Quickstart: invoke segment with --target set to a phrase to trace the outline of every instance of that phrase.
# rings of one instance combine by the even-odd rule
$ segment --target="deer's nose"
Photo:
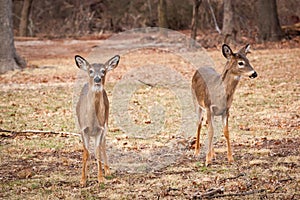
[[[256,71],[253,71],[255,72],[248,77],[252,78],[256,78],[258,76]]]
[[[96,83],[100,83],[101,79],[99,76],[96,76],[94,79],[95,84]]]

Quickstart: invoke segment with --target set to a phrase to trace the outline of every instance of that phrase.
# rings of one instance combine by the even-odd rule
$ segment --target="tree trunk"
[[[10,0],[0,0],[0,54],[0,74],[7,72],[7,71],[16,69],[20,67],[25,67],[26,65],[25,61],[19,57],[16,53],[16,50],[14,44],[13,28],[12,17],[12,1]]]
[[[212,16],[216,31],[220,34],[221,34],[221,31],[217,23],[217,21],[215,16],[214,11],[209,0],[207,0],[208,6],[210,10]]]
[[[167,7],[166,0],[159,0],[158,7],[158,23],[160,28],[164,28],[168,28],[167,13]],[[160,33],[164,36],[167,36],[167,31],[163,29],[161,29]]]
[[[27,36],[28,19],[29,17],[30,12],[32,3],[33,0],[24,0],[22,10],[20,22],[19,29],[19,35],[22,36]]]
[[[281,39],[283,35],[283,33],[279,23],[276,0],[257,0],[255,6],[256,6],[257,14],[258,34],[258,39],[261,41],[277,41]]]
[[[225,37],[224,42],[225,43],[229,43],[229,39],[231,39],[235,41],[237,40],[237,35],[240,30],[239,24],[237,18],[235,11],[235,0],[224,0],[224,8],[223,23],[222,32]]]
[[[192,16],[191,31],[191,37],[195,42],[197,34],[198,23],[197,25],[198,18],[198,14],[199,8],[201,4],[202,0],[194,0],[193,3],[193,12]]]

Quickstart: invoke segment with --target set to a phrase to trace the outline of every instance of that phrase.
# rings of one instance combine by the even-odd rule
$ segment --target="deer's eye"
[[[238,65],[242,66],[243,64],[244,66],[244,62],[240,61],[239,63],[238,61]]]
[[[91,74],[95,73],[94,72],[94,70],[90,69],[89,72]]]

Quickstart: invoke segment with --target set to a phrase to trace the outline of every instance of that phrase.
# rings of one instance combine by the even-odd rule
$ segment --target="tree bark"
[[[193,12],[192,16],[191,31],[191,37],[195,42],[197,34],[198,22],[197,24],[198,18],[198,14],[199,8],[201,4],[202,0],[194,0],[193,3]]]
[[[17,69],[21,67],[25,67],[26,65],[25,61],[20,57],[17,55],[16,50],[14,44],[13,28],[12,15],[12,1],[10,0],[0,0],[0,54],[0,74],[7,72],[7,71]]]
[[[168,28],[167,11],[167,7],[166,0],[159,0],[158,7],[158,23],[160,28],[163,28],[160,32],[163,36],[167,36],[167,32],[164,28]]]
[[[231,39],[235,41],[237,40],[237,35],[240,30],[240,28],[235,11],[235,0],[224,0],[224,10],[223,23],[222,32],[225,37],[224,42],[225,43],[229,43],[229,39]]]
[[[22,9],[20,22],[19,29],[19,35],[22,36],[27,36],[28,19],[29,17],[30,12],[32,3],[33,0],[24,0]]]
[[[257,14],[258,35],[258,39],[261,41],[277,41],[281,39],[283,35],[283,33],[279,23],[276,0],[257,0],[255,6],[256,6]]]

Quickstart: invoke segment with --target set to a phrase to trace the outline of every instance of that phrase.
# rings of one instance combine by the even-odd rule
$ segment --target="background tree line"
[[[258,31],[259,29],[267,27],[265,23],[275,10],[278,12],[278,25],[289,25],[299,22],[300,15],[299,10],[300,4],[300,0],[250,0],[246,1],[236,0],[144,0],[87,0],[83,1],[77,0],[14,0],[13,3],[14,28],[17,35],[38,36],[52,36],[56,37],[73,36],[77,36],[94,33],[113,32],[119,32],[135,28],[163,26],[175,30],[186,30],[191,28],[193,13],[193,6],[197,3],[199,4],[196,19],[198,29],[203,31],[220,29],[226,34],[232,35],[236,37],[242,34],[248,37],[260,37]],[[161,19],[158,11],[164,12],[165,24],[161,26],[159,23]],[[261,39],[269,40],[265,36],[261,36]],[[24,21],[27,21],[27,26],[24,28]]]
[[[237,41],[243,36],[253,38],[257,41],[279,40],[287,35],[282,29],[282,25],[298,24],[292,31],[293,35],[300,36],[300,30],[299,21],[300,15],[299,10],[300,4],[300,0],[250,0],[246,1],[238,0],[188,0],[184,1],[180,0],[87,0],[83,1],[77,0],[0,0],[0,49],[0,73],[20,67],[26,66],[25,62],[16,52],[14,45],[14,36],[57,37],[66,37],[70,36],[99,35],[106,32],[118,32],[132,29],[132,28],[155,27],[162,27],[177,30],[188,30],[192,29],[191,34],[192,38],[196,39],[198,29],[207,35],[212,32],[217,32],[224,38],[223,42],[230,40]]]

